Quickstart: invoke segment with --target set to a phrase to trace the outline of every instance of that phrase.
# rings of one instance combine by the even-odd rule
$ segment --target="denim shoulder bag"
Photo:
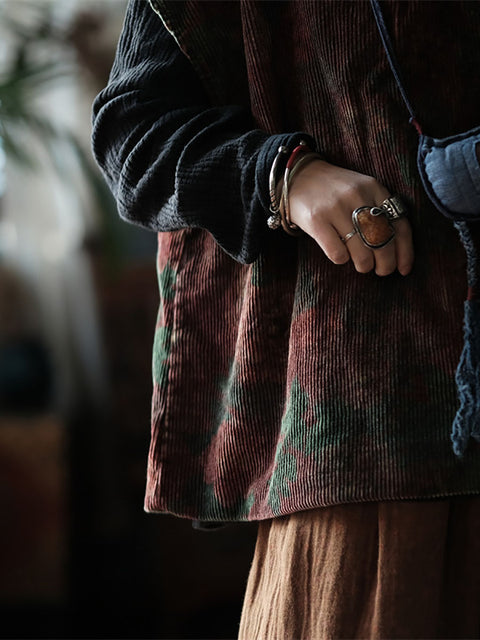
[[[480,125],[466,132],[439,139],[424,134],[415,116],[414,110],[405,90],[400,70],[384,19],[379,0],[369,0],[372,8],[388,61],[402,97],[410,115],[410,123],[414,125],[419,135],[417,159],[417,166],[425,192],[438,211],[451,220],[458,231],[467,255],[467,270],[468,292],[464,307],[464,344],[456,374],[456,381],[460,406],[454,419],[451,437],[456,456],[463,456],[471,437],[480,443],[480,300],[477,292],[479,263],[470,224],[480,221],[480,164],[476,149],[480,142]]]

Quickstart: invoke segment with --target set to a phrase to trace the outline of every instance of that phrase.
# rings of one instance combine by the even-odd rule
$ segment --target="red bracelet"
[[[311,150],[306,143],[307,142],[301,141],[299,145],[295,147],[290,156],[287,162],[286,170],[290,170],[294,164],[299,154],[302,153],[311,151]]]

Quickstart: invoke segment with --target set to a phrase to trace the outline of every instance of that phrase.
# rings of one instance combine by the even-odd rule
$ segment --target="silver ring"
[[[380,208],[384,210],[387,219],[391,221],[398,220],[407,216],[407,208],[404,203],[399,196],[394,195],[387,198],[381,203]]]
[[[359,232],[356,229],[352,229],[349,233],[342,237],[341,238],[342,242],[345,244],[355,235]]]

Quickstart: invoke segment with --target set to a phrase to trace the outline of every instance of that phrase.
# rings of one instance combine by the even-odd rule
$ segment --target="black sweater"
[[[254,261],[261,249],[268,215],[268,174],[278,148],[282,143],[293,148],[301,137],[315,143],[303,133],[272,135],[257,129],[248,109],[236,105],[218,106],[212,105],[192,66],[149,4],[143,0],[130,0],[108,86],[97,96],[93,108],[93,152],[116,198],[120,215],[126,220],[157,231],[168,231],[189,227],[198,227],[208,230],[227,253],[239,261],[246,263]]]

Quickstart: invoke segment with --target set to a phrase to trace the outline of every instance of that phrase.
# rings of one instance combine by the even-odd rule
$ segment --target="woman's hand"
[[[329,259],[336,264],[344,264],[351,258],[356,269],[359,273],[366,273],[374,269],[377,275],[384,276],[392,273],[396,269],[403,275],[407,275],[412,268],[414,256],[410,224],[405,217],[394,222],[395,234],[394,240],[384,247],[372,250],[365,245],[357,233],[345,243],[340,239],[353,230],[352,211],[361,206],[379,206],[391,193],[372,177],[332,165],[322,160],[314,160],[299,170],[293,178],[289,188],[290,220],[316,241]]]

